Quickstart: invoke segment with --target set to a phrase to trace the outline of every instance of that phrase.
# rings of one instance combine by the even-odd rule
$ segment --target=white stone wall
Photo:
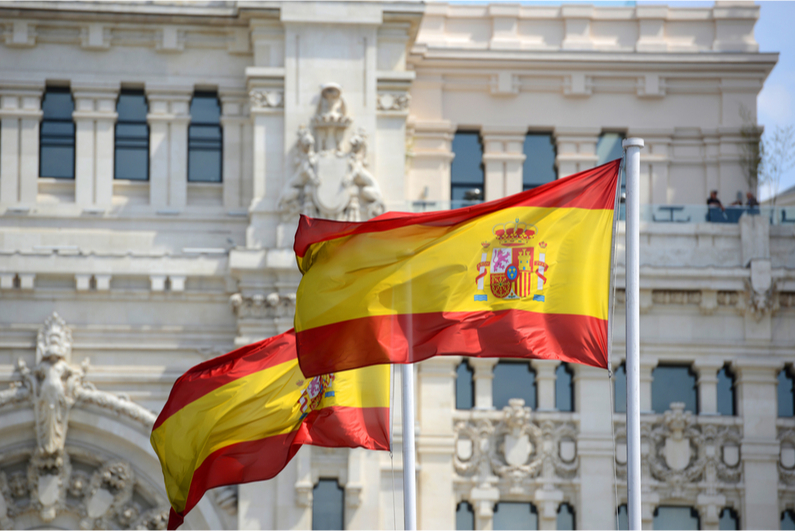
[[[90,358],[89,382],[110,396],[125,395],[141,408],[159,412],[176,377],[197,362],[291,328],[299,276],[291,249],[298,207],[333,217],[366,216],[369,208],[404,209],[408,202],[448,200],[453,134],[460,128],[479,131],[483,141],[486,200],[521,191],[524,135],[531,130],[554,135],[559,178],[595,166],[598,136],[607,130],[645,138],[641,164],[642,201],[655,204],[703,204],[708,190],[717,189],[724,202],[750,187],[741,168],[743,108],[755,117],[756,97],[778,56],[760,52],[752,34],[759,7],[724,2],[712,8],[431,4],[362,2],[180,4],[0,2],[0,393],[21,376],[16,360],[35,366],[36,333],[55,310],[72,330],[72,366]],[[642,409],[651,411],[652,368],[663,362],[693,363],[699,379],[700,415],[644,413],[650,451],[644,455],[644,526],[651,527],[656,505],[696,506],[704,528],[716,528],[721,507],[733,506],[745,528],[777,528],[780,511],[795,505],[795,482],[779,460],[780,447],[792,444],[793,420],[776,418],[775,376],[795,355],[795,231],[791,225],[770,225],[762,218],[744,218],[739,225],[648,223],[641,229]],[[455,357],[425,361],[417,367],[418,520],[421,528],[453,528],[459,500],[473,504],[478,529],[491,529],[494,504],[501,500],[534,502],[541,528],[552,529],[560,502],[575,508],[578,528],[613,528],[613,432],[617,437],[618,504],[625,502],[620,416],[611,417],[610,386],[604,371],[574,366],[575,412],[554,411],[554,362],[535,361],[539,410],[492,408],[493,360],[474,360],[475,410],[455,411]],[[186,523],[189,528],[311,528],[313,486],[320,477],[337,478],[345,491],[345,524],[352,529],[402,527],[401,455],[308,447],[274,480],[211,493]],[[163,501],[157,461],[145,442],[148,427],[74,407],[64,448],[79,462],[96,444],[129,465],[144,484],[153,508]],[[39,129],[43,91],[51,84],[70,86],[75,103],[76,179],[39,178]],[[149,106],[150,153],[149,182],[113,179],[115,102],[122,87],[144,89]],[[216,90],[222,107],[223,183],[187,182],[187,135],[193,91]],[[15,399],[1,405],[0,440],[0,470],[6,470],[37,448],[32,405]],[[715,417],[717,372],[727,362],[737,376],[738,417]],[[672,448],[698,448],[698,457],[679,475],[666,472],[654,449],[669,442]],[[339,197],[321,188],[352,168],[375,181]],[[537,447],[533,456],[506,455],[497,443],[512,429]],[[338,122],[333,149],[323,150],[319,119],[333,115]],[[623,360],[622,302],[616,310],[613,366]],[[344,105],[323,106],[321,89],[335,83]],[[0,522],[18,498],[0,487]],[[43,525],[39,515],[12,516],[13,527]],[[618,285],[621,300],[623,230],[620,226]],[[400,411],[395,411],[395,447],[401,448]],[[321,185],[305,187],[306,171],[315,171]],[[312,133],[314,142],[300,144],[302,130]],[[78,525],[63,509],[62,526]]]

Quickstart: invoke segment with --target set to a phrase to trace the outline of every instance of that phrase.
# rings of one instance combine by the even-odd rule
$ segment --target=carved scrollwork
[[[254,89],[249,92],[249,98],[252,108],[259,109],[272,109],[283,108],[284,104],[283,92],[275,90]]]
[[[766,316],[773,313],[779,309],[780,301],[775,280],[771,280],[770,287],[765,290],[755,289],[751,279],[744,279],[745,287],[744,295],[745,299],[745,308],[756,321],[760,321]]]
[[[382,92],[378,94],[377,103],[377,110],[384,111],[407,112],[411,97],[405,93]]]
[[[259,319],[281,317],[290,317],[294,315],[295,309],[295,294],[290,294],[284,295],[274,292],[267,295],[258,294],[250,296],[244,296],[239,293],[235,294],[230,297],[230,304],[236,316],[242,319]]]
[[[780,451],[779,460],[777,464],[779,475],[781,482],[790,485],[795,485],[795,429],[783,429],[779,428],[778,439],[780,443]]]

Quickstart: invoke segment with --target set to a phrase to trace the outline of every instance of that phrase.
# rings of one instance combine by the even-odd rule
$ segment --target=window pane
[[[598,160],[596,165],[601,165],[616,159],[622,158],[623,154],[623,150],[622,143],[625,138],[624,133],[602,133],[597,141],[596,153]]]
[[[207,151],[191,150],[189,153],[189,176],[188,180],[192,182],[221,182],[221,175],[220,171],[221,159],[221,155],[220,151]]]
[[[191,103],[190,111],[192,123],[220,124],[220,107],[216,93],[195,93]]]
[[[736,414],[735,409],[734,375],[727,366],[718,371],[717,396],[717,401],[718,413],[721,415],[732,416]]]
[[[458,365],[456,372],[456,409],[463,410],[470,409],[474,406],[473,399],[473,370],[465,360]]]
[[[733,510],[728,508],[724,508],[721,512],[720,516],[719,527],[720,530],[736,530],[740,529],[739,524],[739,519],[736,514]]]
[[[142,180],[148,180],[149,152],[149,132],[147,121],[148,105],[143,91],[124,91],[120,94],[117,104],[118,117],[115,132],[115,169],[114,178],[119,179]]]
[[[652,407],[655,413],[663,413],[668,410],[672,402],[684,402],[686,411],[690,411],[697,415],[697,399],[696,376],[691,370],[689,366],[658,366],[653,370],[652,393]]]
[[[575,517],[573,508],[568,504],[563,503],[559,507],[557,517],[556,530],[575,530]]]
[[[46,89],[42,103],[42,119],[40,127],[40,176],[45,177],[74,179],[75,154],[75,128],[72,117],[74,106],[71,94],[68,88],[50,87]]]
[[[615,412],[620,413],[626,413],[626,378],[625,365],[621,364],[615,371],[614,376],[614,389],[615,387],[614,400]]]
[[[556,369],[555,393],[556,407],[559,411],[573,411],[573,383],[572,373],[567,363],[561,363]]]
[[[795,530],[795,513],[792,511],[784,511],[781,516],[781,524],[780,526],[781,530]]]
[[[474,512],[472,506],[466,502],[462,502],[457,505],[456,512],[456,530],[475,530],[475,525]]]
[[[457,132],[454,137],[452,147],[455,156],[451,164],[451,200],[474,199],[483,199],[484,175],[482,163],[483,150],[478,132]],[[478,189],[480,194],[478,198],[473,190]],[[470,192],[468,198],[466,192]]]
[[[527,190],[552,181],[557,178],[557,171],[555,167],[556,148],[551,134],[529,134],[525,136],[524,149],[524,153],[526,158],[523,164],[523,190]]]
[[[795,406],[794,385],[795,381],[789,371],[786,368],[778,373],[778,417],[791,417],[795,416]]]
[[[698,513],[693,509],[689,507],[669,507],[661,506],[656,510],[654,515],[653,526],[655,530],[699,530],[699,522]]]
[[[344,528],[344,490],[339,485],[337,479],[320,479],[318,483],[313,490],[312,530],[340,530]]]
[[[510,398],[521,398],[525,400],[525,406],[536,409],[536,393],[535,374],[528,362],[499,361],[494,369],[493,390],[493,404],[495,408],[501,409],[507,406]]]
[[[117,104],[118,122],[129,122],[134,121],[146,123],[146,117],[148,112],[148,108],[145,96],[142,91],[125,91],[120,94]]]
[[[618,529],[622,531],[628,530],[628,509],[626,504],[621,504],[618,509]]]
[[[145,169],[148,165],[148,149],[128,149],[117,146],[115,154],[115,179],[147,180],[148,176]]]
[[[529,503],[505,502],[499,502],[495,508],[493,518],[493,530],[534,530],[538,528],[536,511],[534,506]]]

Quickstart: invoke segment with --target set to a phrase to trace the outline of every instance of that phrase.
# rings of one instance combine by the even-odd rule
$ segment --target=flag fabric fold
[[[297,292],[295,327],[299,363],[304,374],[310,376],[386,363],[412,363],[438,355],[556,359],[606,368],[609,276],[615,201],[621,160],[615,161],[513,196],[465,208],[420,214],[388,213],[367,222],[342,222],[301,217],[295,240],[296,259],[303,276]]]
[[[176,529],[206,491],[215,487],[271,479],[283,469],[303,444],[331,447],[360,447],[377,450],[389,450],[390,375],[388,366],[377,366],[355,371],[304,378],[297,363],[294,331],[283,334],[246,346],[193,367],[176,381],[168,400],[153,427],[151,443],[161,462],[167,493],[172,506],[168,529]]]

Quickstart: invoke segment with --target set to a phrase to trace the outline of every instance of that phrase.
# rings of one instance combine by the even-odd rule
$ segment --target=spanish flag
[[[161,462],[167,492],[172,508],[168,525],[169,529],[176,529],[206,491],[215,487],[271,479],[280,472],[303,444],[331,447],[360,447],[377,450],[389,450],[390,375],[388,366],[376,366],[354,371],[304,378],[296,361],[295,333],[291,331],[247,346],[194,366],[175,382],[168,400],[153,427],[151,443]]]
[[[509,197],[463,209],[419,214],[388,213],[368,222],[341,222],[301,217],[293,249],[303,276],[297,292],[295,324],[299,362],[303,373],[309,376],[385,363],[412,363],[438,355],[556,359],[605,368],[607,364],[607,327],[609,279],[613,224],[620,160]]]

